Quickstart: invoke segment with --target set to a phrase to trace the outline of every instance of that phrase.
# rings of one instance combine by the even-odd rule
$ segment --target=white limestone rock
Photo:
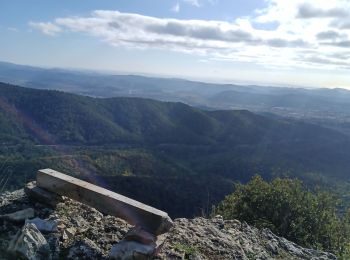
[[[30,223],[35,224],[39,231],[40,231],[44,233],[48,233],[57,232],[58,230],[57,226],[58,224],[56,221],[52,220],[45,220],[38,218],[33,218],[35,219],[27,220],[26,219],[26,223]]]
[[[109,257],[110,259],[121,260],[133,260],[150,259],[153,255],[155,252],[155,244],[147,245],[142,244],[138,242],[132,241],[128,241],[124,240],[119,243],[113,246],[110,252]]]
[[[23,227],[16,235],[10,243],[8,250],[10,254],[19,256],[25,259],[32,260],[51,259],[50,252],[50,248],[44,236],[40,232],[35,225],[36,224],[28,223],[23,226]]]

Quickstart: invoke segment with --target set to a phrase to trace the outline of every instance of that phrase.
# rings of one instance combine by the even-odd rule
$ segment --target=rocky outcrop
[[[20,231],[16,235],[11,241],[7,250],[11,255],[21,257],[21,258],[33,260],[38,259],[51,259],[50,249],[46,239],[45,238],[36,227],[35,224],[26,223]]]
[[[212,219],[197,218],[195,219],[179,219],[175,220],[175,226],[172,231],[168,234],[160,254],[161,257],[167,259],[182,259],[186,258],[199,259],[290,259],[337,259],[334,255],[327,253],[301,247],[283,238],[276,236],[269,229],[259,230],[237,220],[224,220],[219,216]]]
[[[14,222],[18,222],[20,223],[28,219],[30,219],[34,217],[34,209],[32,208],[28,208],[26,209],[20,210],[13,213],[6,214],[2,215],[0,215],[0,219],[3,219],[8,220]]]
[[[22,190],[10,193],[6,193],[0,196],[0,216],[6,216],[28,209],[33,209],[33,215],[13,222],[7,217],[0,218],[0,259],[17,259],[18,256],[29,259],[150,259],[151,254],[153,259],[270,259],[336,259],[335,255],[301,247],[283,238],[277,236],[267,229],[259,230],[244,223],[234,220],[227,221],[218,216],[212,219],[199,218],[191,219],[178,219],[174,221],[174,227],[167,233],[160,236],[156,240],[145,231],[131,226],[121,219],[100,213],[95,209],[67,198],[55,198],[56,203],[48,203],[52,206],[45,205],[43,200],[36,200],[34,196],[28,197]]]

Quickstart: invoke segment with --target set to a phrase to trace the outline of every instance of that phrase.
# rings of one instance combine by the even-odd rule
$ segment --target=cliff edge
[[[95,209],[67,198],[53,206],[48,206],[50,201],[40,202],[28,197],[23,189],[13,192],[0,195],[0,259],[107,259],[111,258],[118,259],[225,259],[337,259],[334,255],[316,250],[303,248],[283,238],[277,236],[267,229],[259,230],[244,223],[236,220],[224,220],[219,216],[212,219],[199,218],[191,219],[175,219],[173,227],[168,233],[158,236],[157,241],[142,235],[134,235],[135,229],[123,220],[101,213]],[[153,257],[149,257],[150,247],[146,245],[156,243],[156,252],[152,252]],[[132,241],[140,239],[142,236],[142,245]],[[112,252],[118,250],[118,255]],[[124,242],[130,240],[128,244]]]

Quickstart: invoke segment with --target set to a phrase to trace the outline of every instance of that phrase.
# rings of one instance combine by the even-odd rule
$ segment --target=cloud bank
[[[349,55],[350,39],[350,2],[343,0],[295,0],[291,1],[279,0],[266,0],[266,8],[256,11],[249,17],[239,17],[233,22],[222,21],[190,20],[159,18],[137,14],[106,10],[95,10],[87,17],[65,17],[46,22],[30,22],[29,25],[47,35],[59,35],[65,33],[82,33],[96,37],[113,46],[147,49],[152,48],[184,52],[203,56],[207,59],[247,62],[269,66],[273,66],[333,69],[350,69]],[[196,7],[199,1],[187,1]],[[268,28],[271,23],[275,24],[274,28]]]
[[[62,27],[57,26],[57,25],[50,22],[29,22],[29,24],[32,28],[40,30],[43,33],[47,35],[53,36],[62,31],[61,28]]]

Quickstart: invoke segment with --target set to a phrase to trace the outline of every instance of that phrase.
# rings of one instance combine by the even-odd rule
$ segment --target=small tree
[[[224,199],[217,208],[215,213],[220,214],[227,219],[235,218],[253,225],[259,228],[269,228],[275,233],[299,244],[304,246],[331,251],[340,255],[349,247],[350,240],[349,221],[344,217],[339,216],[337,210],[339,201],[333,194],[319,190],[312,192],[305,187],[302,182],[296,179],[285,179],[277,178],[269,183],[265,181],[259,176],[254,176],[250,182],[245,185],[239,184],[235,184],[235,192]]]

